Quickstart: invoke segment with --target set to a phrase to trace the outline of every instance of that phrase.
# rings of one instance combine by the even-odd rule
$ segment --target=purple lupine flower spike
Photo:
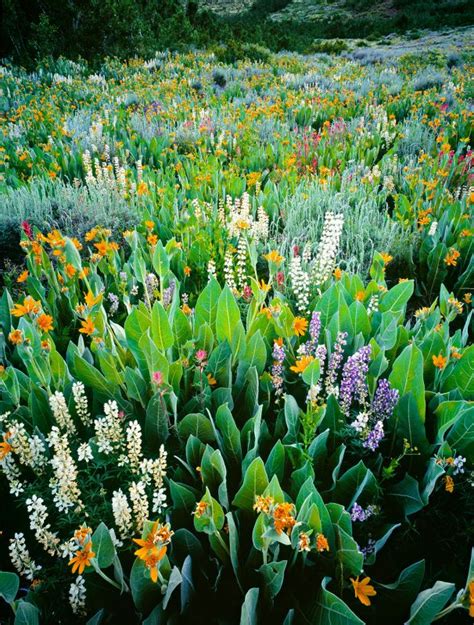
[[[366,377],[368,372],[369,361],[371,353],[370,345],[361,348],[351,356],[349,357],[344,366],[340,390],[340,403],[342,411],[347,415],[353,400],[357,399],[360,404],[364,405],[368,393]]]

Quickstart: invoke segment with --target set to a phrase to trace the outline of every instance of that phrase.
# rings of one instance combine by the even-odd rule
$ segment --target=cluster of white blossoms
[[[260,206],[257,210],[256,216],[252,215],[251,209],[250,196],[246,191],[241,197],[233,200],[230,196],[226,196],[225,207],[224,211],[221,204],[219,215],[228,232],[231,237],[239,237],[244,233],[256,241],[268,239],[269,229],[269,218],[264,208]]]
[[[343,228],[344,219],[343,215],[331,212],[327,212],[325,215],[324,223],[317,254],[312,271],[312,277],[316,284],[322,284],[330,277],[334,269],[336,257],[339,250],[340,240]]]
[[[302,268],[302,260],[300,256],[295,254],[290,262],[289,273],[292,290],[295,297],[298,311],[302,314],[307,314],[309,305],[310,287],[310,274]]]
[[[79,575],[74,582],[70,584],[69,593],[69,600],[73,613],[79,616],[82,616],[86,614],[86,591],[85,582],[83,576]]]
[[[51,431],[48,438],[49,445],[53,449],[54,453],[50,463],[53,470],[53,476],[50,480],[50,487],[52,491],[54,503],[60,512],[76,507],[83,508],[80,496],[80,491],[77,482],[77,477],[78,471],[70,449],[67,434],[62,434],[55,425]]]
[[[122,426],[122,421],[119,412],[117,403],[114,401],[108,401],[104,406],[104,410],[105,416],[94,419],[94,428],[99,452],[109,455],[123,444],[124,440]]]
[[[72,417],[70,413],[63,393],[57,391],[49,397],[49,403],[55,420],[61,430],[71,433],[76,431],[75,425]]]
[[[15,533],[13,538],[9,542],[9,553],[12,564],[19,574],[25,577],[29,580],[33,580],[35,576],[41,568],[41,566],[37,565],[33,559],[32,559],[26,546],[26,541],[23,533]]]
[[[48,514],[46,506],[43,499],[34,495],[26,500],[26,505],[29,516],[30,528],[34,533],[37,541],[51,556],[58,552],[59,539],[56,533],[52,532],[50,523],[48,523]]]
[[[34,434],[32,436],[28,435],[25,425],[18,421],[14,420],[8,423],[8,427],[9,437],[8,441],[20,464],[27,466],[37,472],[41,472],[42,468],[47,464],[46,447],[44,441],[38,435]]]
[[[133,522],[132,511],[128,501],[127,497],[121,489],[113,492],[112,501],[112,510],[115,524],[119,532],[120,537],[123,539],[129,538],[133,530]]]
[[[88,149],[83,153],[82,158],[85,174],[85,182],[87,187],[104,188],[111,190],[115,190],[124,197],[128,197],[129,193],[135,190],[136,185],[128,180],[126,170],[117,157],[110,160],[110,150],[106,144],[102,155],[103,161],[96,157],[93,160],[91,154]]]
[[[74,538],[61,536],[60,528],[53,532],[47,506],[48,496],[39,496],[42,480],[44,489],[52,493],[54,505],[61,512],[69,511],[90,519],[91,512],[82,493],[86,491],[74,458],[81,462],[95,462],[96,447],[88,442],[95,432],[97,451],[109,457],[109,463],[122,471],[120,488],[108,495],[106,488],[101,489],[105,504],[109,501],[114,520],[115,529],[109,529],[114,545],[120,546],[137,531],[141,531],[150,514],[161,513],[167,505],[165,482],[167,466],[167,452],[162,444],[155,459],[146,457],[142,447],[142,428],[137,420],[127,421],[115,401],[108,401],[104,406],[104,415],[91,421],[84,386],[77,382],[72,394],[74,401],[74,418],[93,424],[93,428],[81,442],[77,429],[62,430],[70,416],[64,395],[58,392],[51,396],[51,406],[57,422],[44,440],[36,435],[29,436],[25,425],[11,419],[9,413],[0,416],[0,425],[3,442],[0,448],[0,469],[8,480],[11,492],[17,496],[28,487],[37,493],[26,498],[25,503],[29,518],[29,525],[36,541],[49,556],[71,559],[84,544],[75,532]],[[16,569],[20,574],[32,579],[40,568],[30,557],[23,534],[16,534],[10,541],[10,556]],[[71,585],[69,594],[71,606],[75,614],[83,614],[86,599],[83,577],[79,575]],[[99,467],[107,469],[102,457]],[[31,468],[36,476],[30,482]],[[23,479],[22,467],[28,468]]]
[[[81,382],[74,382],[72,386],[72,391],[74,402],[75,410],[77,415],[83,424],[87,426],[92,423],[90,414],[89,412],[87,396],[86,396],[84,384]]]

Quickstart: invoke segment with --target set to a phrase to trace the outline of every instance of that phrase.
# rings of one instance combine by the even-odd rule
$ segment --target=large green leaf
[[[167,313],[160,302],[156,301],[155,302],[152,309],[151,322],[151,335],[154,342],[160,351],[164,351],[173,345],[174,339],[172,330]]]
[[[256,495],[261,495],[267,487],[269,483],[264,464],[261,458],[257,456],[251,463],[246,470],[242,486],[236,494],[232,503],[237,507],[247,510],[252,511]]]
[[[116,550],[109,531],[105,524],[101,522],[95,531],[92,536],[92,549],[96,555],[95,558],[98,564],[101,569],[109,567],[112,563],[116,554]]]
[[[0,574],[0,595],[8,604],[15,600],[17,594],[19,589],[20,579],[15,573],[2,571]]]
[[[405,625],[430,625],[433,621],[434,617],[442,610],[452,595],[455,589],[455,584],[441,581],[437,581],[434,586],[421,592],[413,604],[410,611],[410,617]]]
[[[215,327],[218,301],[221,294],[221,289],[217,281],[213,277],[208,283],[199,296],[196,303],[195,310],[195,324],[198,329],[202,324],[207,323],[213,330]]]
[[[424,422],[426,409],[425,404],[425,393],[423,373],[423,356],[421,350],[413,343],[405,348],[395,361],[389,379],[391,385],[399,391],[401,399],[405,394],[411,392],[415,400],[419,417]]]
[[[240,625],[257,625],[258,621],[257,614],[257,606],[259,594],[259,588],[251,588],[246,594],[242,607],[241,612]]]
[[[216,334],[219,341],[227,340],[230,346],[233,342],[235,328],[240,320],[240,312],[234,296],[227,285],[226,285],[219,296],[217,308],[216,323]]]
[[[325,577],[322,581],[320,590],[316,598],[314,608],[311,612],[311,615],[307,622],[313,625],[365,625],[363,621],[349,608],[345,602],[333,593],[326,589],[331,578]]]

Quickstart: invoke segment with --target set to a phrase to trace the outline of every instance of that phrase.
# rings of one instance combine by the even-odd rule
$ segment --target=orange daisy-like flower
[[[74,532],[74,538],[76,538],[80,544],[83,544],[88,536],[88,535],[92,533],[92,529],[88,527],[83,526]]]
[[[457,264],[457,260],[460,256],[460,252],[453,248],[448,251],[448,252],[445,258],[444,257],[444,262],[449,266],[456,266]]]
[[[208,373],[207,375],[207,379],[210,386],[214,386],[217,384],[217,380],[211,375],[213,374]]]
[[[303,373],[305,370],[311,363],[314,359],[314,357],[312,356],[306,355],[304,356],[303,356],[295,362],[295,365],[291,366],[290,369],[296,373]]]
[[[191,272],[191,268],[189,266],[185,266],[184,268],[184,272],[185,276],[190,276]]]
[[[17,329],[12,331],[11,331],[8,336],[9,341],[13,344],[16,345],[20,345],[23,341],[23,334],[21,330]]]
[[[355,596],[362,604],[366,606],[370,606],[371,604],[369,597],[375,596],[377,594],[373,586],[369,584],[370,580],[370,577],[365,577],[363,580],[359,581],[359,575],[356,579],[350,578],[354,590]]]
[[[3,441],[0,445],[0,460],[3,460],[12,450],[13,449],[10,443],[8,443],[8,439],[10,438],[11,434],[8,432],[3,435]]]
[[[311,549],[310,543],[310,539],[307,533],[305,532],[300,532],[299,536],[298,545],[298,551],[303,552],[301,551],[305,551],[309,552]]]
[[[329,545],[326,537],[322,533],[318,533],[316,539],[316,548],[318,552],[329,551]]]
[[[274,510],[273,513],[274,526],[277,533],[280,534],[285,531],[289,534],[297,522],[294,516],[295,512],[295,508],[294,504],[288,502],[284,502],[277,505]]]
[[[386,265],[390,263],[393,259],[393,256],[385,252],[383,252],[379,254],[382,258],[382,259]]]
[[[301,317],[295,317],[294,321],[293,322],[293,329],[294,333],[298,336],[302,336],[306,333],[308,326],[308,322],[305,318]]]
[[[39,327],[43,332],[48,332],[52,330],[53,328],[53,317],[50,315],[44,314],[40,314],[36,320]]]
[[[437,355],[438,356],[433,355],[432,358],[433,365],[440,370],[445,368],[448,359],[441,354]]]
[[[268,515],[271,507],[274,503],[273,497],[269,496],[265,496],[258,495],[260,496],[256,496],[255,501],[253,508],[257,513],[263,512]]]
[[[342,271],[341,269],[337,267],[334,271],[333,274],[336,280],[340,280],[340,279],[342,276]]]
[[[154,550],[149,553],[144,560],[146,566],[150,572],[150,577],[153,582],[157,584],[158,578],[158,565],[165,555],[167,550],[167,546],[164,546],[160,549],[154,548]]]
[[[24,298],[23,304],[17,303],[11,311],[11,314],[16,317],[21,317],[27,314],[33,313],[37,313],[40,308],[40,302],[33,299],[30,295]]]
[[[266,260],[275,264],[279,264],[284,260],[283,256],[279,254],[277,250],[272,250],[272,251],[265,255],[264,257]]]
[[[201,501],[196,504],[196,507],[192,514],[197,518],[201,518],[206,513],[209,506],[208,502],[202,501]]]
[[[94,324],[90,318],[89,316],[86,320],[81,320],[81,326],[82,326],[79,330],[80,333],[86,334],[90,336],[94,333],[96,329]]]
[[[82,575],[86,567],[90,566],[92,560],[96,554],[92,550],[92,542],[88,542],[82,549],[77,551],[74,557],[69,560],[69,565],[72,565],[72,571],[73,575],[77,571],[79,575]]]
[[[444,478],[445,490],[446,492],[453,493],[454,491],[454,481],[452,477],[448,475],[447,474]]]
[[[26,281],[29,275],[29,274],[28,270],[24,270],[18,277],[17,279],[17,283],[22,283]]]
[[[102,298],[102,294],[100,293],[96,296],[90,291],[88,291],[84,298],[87,306],[91,308],[95,305],[100,302]]]

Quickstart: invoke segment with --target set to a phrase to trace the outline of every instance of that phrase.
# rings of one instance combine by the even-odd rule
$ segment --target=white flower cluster
[[[48,514],[47,509],[42,498],[41,498],[34,495],[26,500],[26,505],[29,515],[30,528],[35,534],[36,539],[50,555],[55,555],[58,551],[59,540],[56,533],[50,532],[51,525],[47,522],[48,518]]]
[[[300,313],[304,314],[308,313],[310,283],[310,275],[302,268],[301,257],[298,255],[294,255],[290,262],[289,273],[292,289],[296,299],[297,308]]]
[[[112,498],[112,509],[114,520],[119,532],[120,537],[123,539],[127,539],[131,534],[133,527],[132,512],[127,497],[120,488],[118,491],[114,491]]]
[[[361,433],[365,431],[367,427],[369,419],[369,413],[364,412],[360,412],[357,416],[355,420],[351,423],[351,427],[358,433]]]
[[[142,458],[142,432],[138,421],[135,420],[128,423],[126,431],[127,445],[127,450],[126,461],[134,473],[138,472],[140,466],[140,462]]]
[[[94,428],[99,452],[103,453],[107,455],[123,445],[123,434],[121,421],[117,404],[115,401],[108,401],[104,406],[104,410],[105,416],[94,419]]]
[[[87,398],[84,385],[82,382],[74,382],[72,386],[72,391],[74,402],[75,410],[77,415],[84,425],[89,425],[92,423],[89,411]]]
[[[76,577],[76,581],[70,584],[69,593],[69,600],[73,613],[77,615],[85,615],[86,611],[85,609],[86,601],[86,590],[84,578],[80,575]]]
[[[237,285],[235,280],[234,267],[234,261],[232,253],[230,251],[226,251],[224,259],[224,275],[225,281],[227,285],[232,292],[237,292]]]
[[[221,215],[227,213],[227,219],[224,217],[223,221],[231,237],[240,237],[244,233],[250,238],[256,241],[268,239],[269,229],[269,219],[264,207],[258,207],[256,218],[251,213],[250,196],[246,191],[241,198],[235,198],[234,200],[229,196],[226,197],[226,211],[222,211]]]
[[[54,426],[51,431],[48,438],[49,445],[55,451],[50,463],[53,470],[53,476],[50,481],[50,487],[52,491],[54,503],[60,512],[76,506],[82,508],[83,506],[80,497],[80,491],[77,482],[77,476],[78,472],[69,447],[68,438],[66,434],[61,434],[58,428]]]
[[[334,269],[336,257],[338,252],[343,227],[344,219],[343,215],[328,211],[325,215],[323,229],[318,249],[318,252],[314,266],[312,276],[317,284],[322,284],[330,277]]]
[[[69,410],[63,393],[57,391],[49,397],[49,403],[55,420],[61,430],[71,433],[76,431],[75,425]]]
[[[135,186],[130,183],[127,179],[126,170],[117,157],[113,158],[111,164],[108,146],[105,146],[103,155],[105,160],[101,161],[96,157],[93,162],[89,150],[85,151],[82,156],[83,164],[85,172],[85,180],[87,187],[97,187],[115,190],[125,197],[128,197],[129,191],[133,191]]]
[[[38,571],[41,569],[41,566],[37,565],[31,557],[27,548],[24,533],[15,533],[14,538],[9,540],[9,549],[10,559],[14,567],[20,575],[24,576],[29,580],[33,580]]]
[[[149,517],[149,505],[146,492],[145,482],[141,480],[137,482],[132,482],[129,488],[129,494],[132,507],[136,530],[140,531],[142,530],[145,522]]]
[[[14,420],[8,424],[9,437],[8,441],[12,448],[13,453],[17,456],[19,463],[29,467],[38,472],[47,464],[46,447],[43,440],[37,435],[29,436],[27,432],[24,424]]]

